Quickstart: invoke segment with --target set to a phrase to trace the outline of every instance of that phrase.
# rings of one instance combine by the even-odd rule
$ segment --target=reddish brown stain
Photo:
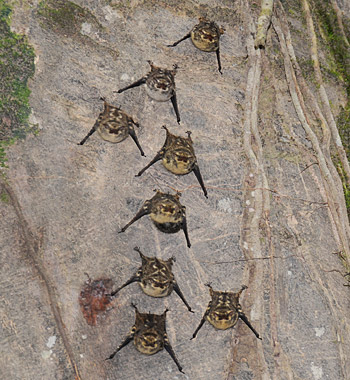
[[[79,302],[81,310],[87,323],[92,326],[96,326],[98,321],[104,316],[104,312],[111,308],[112,298],[109,296],[112,290],[113,282],[111,279],[101,279],[93,280],[88,278],[80,294],[79,298]]]

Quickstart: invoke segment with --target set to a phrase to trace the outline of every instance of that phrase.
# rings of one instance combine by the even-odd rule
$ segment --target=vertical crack
[[[295,109],[302,126],[311,142],[315,153],[325,186],[328,205],[331,213],[334,224],[335,224],[342,249],[349,255],[350,249],[348,243],[349,233],[349,224],[347,220],[347,215],[343,195],[339,195],[339,190],[336,185],[337,181],[333,176],[329,167],[329,162],[326,158],[322,150],[317,137],[311,127],[305,112],[304,99],[299,87],[295,72],[290,58],[289,51],[294,49],[290,43],[287,48],[287,43],[279,17],[273,17],[273,26],[277,34],[280,44],[284,60],[285,73],[289,90],[292,100]],[[281,4],[279,2],[279,10],[283,11]],[[284,24],[284,28],[288,27]]]
[[[245,186],[245,200],[249,200],[254,210],[253,214],[245,209],[242,218],[242,230],[241,246],[245,256],[249,261],[245,282],[249,283],[251,291],[256,295],[256,300],[263,299],[261,284],[263,283],[263,267],[255,262],[255,258],[263,258],[263,251],[267,252],[269,258],[269,275],[270,311],[271,338],[275,368],[272,375],[272,379],[281,379],[282,373],[289,379],[293,379],[294,375],[287,356],[283,351],[280,345],[278,335],[278,300],[275,293],[275,273],[274,250],[269,219],[270,211],[269,186],[266,172],[264,166],[264,159],[263,148],[258,127],[258,111],[262,64],[262,51],[255,49],[253,36],[255,32],[255,27],[250,15],[249,6],[245,1],[243,8],[249,33],[247,40],[248,57],[250,64],[247,78],[245,111],[243,125],[243,147],[248,160],[249,171],[246,177]],[[271,378],[262,347],[259,342],[255,344],[258,361],[254,366],[259,373],[260,378],[266,380]],[[237,349],[232,354],[232,364],[229,370],[228,380],[234,371],[235,363],[239,362]],[[263,306],[256,301],[257,306],[259,309],[258,313],[262,316]],[[261,241],[262,234],[268,239],[265,247]],[[261,329],[264,324],[262,317]]]
[[[347,176],[347,181],[350,185],[350,166],[341,140],[331,109],[329,101],[323,82],[318,56],[318,52],[317,39],[311,14],[310,8],[307,0],[301,0],[307,24],[307,28],[308,32],[311,42],[310,51],[314,69],[317,86],[323,109],[328,125],[330,131],[340,159],[343,167]]]
[[[31,230],[24,216],[20,205],[16,195],[10,185],[4,181],[1,181],[2,188],[7,194],[13,207],[18,220],[21,235],[23,237],[28,256],[32,264],[45,286],[47,293],[51,310],[53,315],[65,349],[67,354],[67,359],[73,370],[75,375],[75,380],[81,380],[79,372],[68,337],[66,333],[54,287],[45,268],[39,259],[39,255],[42,245],[42,236],[39,234],[35,235]]]
[[[301,72],[296,60],[288,26],[285,22],[285,16],[282,4],[278,2],[277,16],[273,18],[273,26],[277,34],[279,40],[284,62],[285,73],[290,94],[298,117],[312,145],[319,166],[331,219],[333,221],[336,231],[335,235],[347,257],[350,250],[348,241],[349,233],[349,225],[341,186],[339,186],[339,179],[335,173],[334,167],[330,159],[328,159],[330,146],[323,144],[324,152],[319,142],[318,138],[312,129],[306,113],[305,100],[311,101],[317,116],[320,117],[323,124],[324,131],[330,130],[334,140],[331,122],[329,115],[323,118],[320,106],[314,107],[317,102],[313,96],[306,98],[311,91],[300,91],[299,83],[303,84],[304,88],[307,88],[305,81],[300,82]],[[312,278],[318,283],[323,295],[326,299],[334,321],[334,327],[337,332],[338,337],[344,335],[348,335],[347,329],[343,320],[339,320],[337,310],[339,306],[336,302],[336,298],[328,288],[316,267],[314,262],[310,255],[303,255],[306,259],[308,268],[312,273]],[[317,71],[318,62],[317,52],[317,47],[313,40],[311,50],[312,58],[317,61],[314,65],[315,74],[319,84],[323,89],[321,73]],[[346,362],[346,356],[343,345],[339,344],[338,346],[341,368],[344,378],[348,378]],[[303,0],[311,39],[315,39],[311,17],[307,2]],[[321,102],[323,103],[323,112],[327,113],[327,107],[325,103],[328,99],[325,91],[320,93]]]

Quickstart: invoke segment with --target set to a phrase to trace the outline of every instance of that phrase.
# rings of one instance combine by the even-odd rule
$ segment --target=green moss
[[[288,9],[288,13],[292,16],[296,17],[297,15],[295,11],[296,10],[294,10],[290,8]]]
[[[0,142],[0,168],[8,168],[7,163],[6,165],[7,160],[6,156],[5,147],[4,147],[2,142]]]
[[[304,78],[310,82],[314,85],[317,86],[317,83],[315,75],[314,67],[314,63],[312,59],[302,58],[304,57],[298,57],[298,62]]]
[[[334,10],[330,1],[322,0],[314,0],[314,13],[316,16],[320,34],[327,48],[329,55],[327,62],[329,65],[329,71],[345,85],[349,97],[350,93],[350,52],[347,46],[338,23],[336,12]]]
[[[328,52],[327,61],[327,68],[322,65],[321,68],[322,72],[325,76],[332,77],[342,84],[345,88],[349,100],[350,98],[350,50],[347,46],[344,36],[339,26],[337,16],[330,1],[322,0],[314,0],[314,14],[316,17],[320,36],[323,43],[326,47]],[[341,109],[337,119],[337,123],[338,131],[348,158],[350,160],[350,103],[348,99],[346,106]],[[333,158],[343,184],[343,188],[346,205],[349,217],[350,217],[350,188],[348,184],[348,179],[338,158]],[[348,25],[348,20],[344,17],[344,24]]]
[[[10,6],[3,1],[0,1],[0,19],[3,20],[5,20],[9,25],[11,10]]]
[[[350,221],[350,188],[349,184],[348,179],[344,170],[343,167],[339,161],[337,165],[337,170],[342,182],[344,197],[346,205],[348,217]],[[343,142],[344,147],[347,152],[348,156],[349,146],[345,146]],[[333,159],[333,163],[339,160],[338,157],[337,159]],[[346,133],[349,134],[349,132]]]
[[[93,24],[100,29],[100,25],[94,15],[88,10],[70,1],[64,0],[44,0],[40,2],[37,13],[39,17],[41,26],[44,28],[53,30],[57,33],[72,37],[80,34],[82,23],[87,22]]]
[[[23,138],[28,128],[28,117],[30,113],[29,99],[30,91],[27,85],[28,79],[34,75],[34,50],[27,42],[25,37],[11,32],[9,24],[10,8],[3,0],[0,0],[0,108],[1,120],[0,141],[15,137]]]
[[[124,15],[124,17],[129,17],[138,10],[146,11],[157,12],[161,9],[165,9],[173,14],[177,17],[181,17],[185,16],[191,18],[198,19],[198,17],[206,17],[211,20],[216,21],[220,20],[220,26],[227,26],[229,25],[236,26],[238,21],[238,17],[235,10],[232,9],[232,0],[223,0],[220,2],[220,6],[213,7],[211,3],[205,4],[198,4],[195,2],[180,2],[177,0],[141,0],[134,2],[127,0],[105,0],[106,3]],[[255,4],[250,7],[254,8]]]
[[[12,145],[17,138],[24,138],[28,132],[33,131],[33,127],[29,124],[28,120],[31,110],[29,104],[29,99],[30,91],[27,84],[29,79],[34,75],[35,68],[34,63],[35,54],[33,49],[28,43],[26,37],[12,32],[10,29],[10,24],[11,8],[5,0],[0,0],[0,116],[0,168],[7,168],[5,151],[7,146]]]
[[[341,111],[338,116],[337,121],[337,125],[342,141],[345,150],[348,158],[349,160],[350,154],[350,106],[349,101],[345,108],[342,107]]]
[[[9,139],[0,141],[0,177],[4,180],[6,181],[7,179],[6,173],[5,169],[9,169],[8,168],[7,162],[8,160],[6,156],[6,148],[11,145],[15,142],[17,138],[11,138]]]
[[[348,184],[348,179],[340,161],[338,158],[333,157],[333,162],[335,162],[337,170],[342,182],[343,189],[346,206],[349,219],[350,219],[350,187]]]
[[[3,190],[0,194],[0,201],[5,203],[9,203],[9,199],[10,201],[8,194],[4,191]]]
[[[94,30],[103,33],[104,29],[93,14],[89,10],[78,5],[73,2],[65,0],[42,0],[39,4],[36,15],[40,24],[43,29],[49,30],[64,37],[73,38],[74,40],[83,44],[91,46],[95,50],[101,50],[101,54],[107,53],[114,59],[118,58],[119,53],[118,51],[95,41],[86,35],[82,33],[82,27],[84,23],[91,25]]]
[[[302,163],[302,157],[298,154],[297,153],[293,154],[292,152],[287,152],[285,151],[283,152],[279,150],[275,147],[271,146],[267,152],[266,150],[266,155],[265,153],[266,158],[273,160],[278,159],[282,159],[283,157],[283,160],[288,161],[295,164],[300,164],[301,161]]]

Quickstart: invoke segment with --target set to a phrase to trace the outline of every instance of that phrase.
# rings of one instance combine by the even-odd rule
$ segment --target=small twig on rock
[[[200,263],[217,264],[226,264],[240,262],[244,262],[258,260],[268,260],[272,258],[277,259],[287,259],[291,257],[295,257],[297,255],[290,255],[286,257],[270,255],[271,256],[261,257],[254,257],[246,259],[242,259],[227,261],[213,261],[215,262],[207,261],[199,261]]]
[[[350,278],[346,281],[349,281],[345,284],[342,285],[345,286],[350,287]],[[346,278],[344,277],[350,276],[350,272],[346,273],[345,273],[343,277]]]
[[[337,269],[326,270],[321,268],[322,271],[325,272],[330,273],[332,272],[336,272],[340,274],[344,277],[343,273],[339,270]]]
[[[312,163],[305,167],[300,173],[301,174],[302,173],[310,167],[314,165],[319,165],[317,164],[319,163],[315,162],[313,163]]]
[[[342,260],[346,260],[347,259],[343,256],[343,252],[341,249],[340,251],[334,252],[331,253],[334,254],[335,254],[339,256]]]
[[[328,273],[332,272],[336,272],[340,274],[341,276],[345,278],[345,277],[350,276],[350,272],[348,273],[343,274],[340,270],[335,269],[329,270],[325,270],[321,268],[322,271],[324,272],[328,272]],[[343,286],[350,287],[350,278],[347,283],[343,284]]]

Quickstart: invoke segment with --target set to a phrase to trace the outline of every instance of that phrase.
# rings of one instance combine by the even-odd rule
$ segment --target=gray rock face
[[[186,2],[180,6],[175,2],[126,2],[89,0],[73,3],[35,0],[15,9],[13,24],[17,32],[26,32],[36,52],[36,73],[31,83],[32,120],[39,123],[40,134],[9,148],[8,185],[3,186],[10,195],[10,202],[1,206],[1,299],[2,351],[0,366],[3,379],[117,379],[121,380],[142,379],[244,380],[249,379],[350,379],[349,345],[350,339],[349,288],[343,286],[345,270],[337,252],[341,251],[344,258],[349,254],[349,228],[341,184],[331,160],[326,140],[326,127],[321,129],[310,98],[301,90],[306,105],[301,107],[321,149],[321,154],[297,111],[297,98],[293,98],[293,84],[286,75],[291,70],[281,36],[287,36],[287,26],[280,13],[269,31],[266,51],[254,50],[253,34],[257,13],[244,2]],[[173,269],[178,284],[195,313],[190,313],[174,293],[166,298],[148,298],[135,283],[121,290],[95,327],[87,324],[80,309],[78,298],[88,275],[93,279],[111,278],[116,288],[128,280],[141,264],[135,246],[149,256],[176,257]],[[161,314],[167,307],[167,333],[185,374],[181,374],[165,350],[151,356],[142,355],[130,344],[121,350],[112,361],[105,361],[124,339],[134,322],[134,311],[129,305],[135,302],[140,311]],[[153,195],[153,189],[182,192],[181,203],[186,206],[188,228],[192,247],[187,248],[183,233],[165,234],[159,231],[148,217],[142,218],[121,235],[117,233]],[[190,129],[199,165],[210,197],[205,199],[193,173],[176,177],[158,162],[140,177],[134,177],[164,144],[163,124],[173,133],[183,135]],[[231,330],[218,331],[206,322],[195,339],[190,341],[210,299],[207,281],[217,290],[238,291],[244,283],[248,288],[241,296],[241,307],[263,339],[259,341],[241,320]],[[147,157],[141,157],[131,137],[118,144],[107,143],[95,133],[83,146],[76,145],[89,131],[103,107],[100,96],[123,109],[141,124],[137,135]],[[178,126],[171,102],[156,102],[147,96],[143,85],[118,95],[114,91],[147,74],[149,58],[158,66],[171,69],[173,64],[180,65],[175,79],[181,122]],[[215,53],[200,52],[188,39],[174,48],[165,47],[187,33],[204,14],[227,29],[221,39],[222,76],[218,71]],[[331,79],[324,85],[335,110],[346,101],[342,86]],[[309,56],[309,50],[299,33],[293,42],[297,57]],[[303,28],[302,23],[290,15],[294,29]],[[310,83],[311,90],[317,96],[317,87]]]

